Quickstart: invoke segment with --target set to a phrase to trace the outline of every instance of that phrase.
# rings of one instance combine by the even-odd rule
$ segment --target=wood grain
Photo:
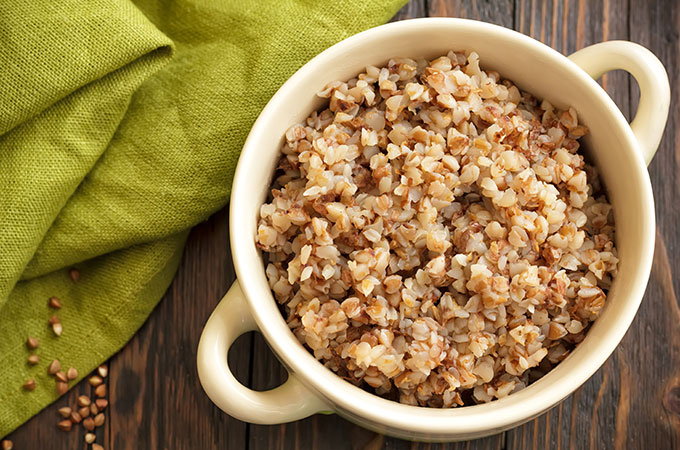
[[[318,415],[290,424],[274,426],[247,425],[225,415],[209,401],[198,384],[194,360],[197,343],[204,322],[235,277],[228,249],[228,216],[224,210],[192,232],[179,273],[168,293],[140,332],[111,361],[110,388],[111,408],[107,415],[107,423],[98,439],[108,449],[391,449],[670,449],[680,449],[680,306],[677,298],[680,236],[676,200],[680,195],[680,132],[680,110],[673,106],[664,138],[649,169],[656,202],[657,238],[653,271],[641,309],[622,343],[601,369],[573,395],[537,419],[505,433],[480,440],[442,445],[402,441],[367,431],[335,415]],[[659,56],[670,74],[674,106],[680,101],[677,87],[680,81],[680,6],[676,0],[419,0],[408,3],[393,20],[425,16],[456,16],[491,22],[523,32],[566,54],[602,40],[623,39],[642,43]],[[259,334],[253,333],[240,337],[228,357],[238,379],[255,389],[269,389],[285,381],[286,374]],[[11,435],[17,449],[85,449],[82,433],[63,434],[56,431],[56,409],[67,402],[61,401],[47,408]],[[639,92],[635,81],[625,72],[610,72],[600,82],[628,119],[636,110]],[[70,403],[89,387],[80,385],[67,397]]]
[[[507,28],[513,28],[514,24],[514,1],[508,0],[429,0],[427,9],[428,15],[432,17],[457,17],[484,21],[503,26]]]
[[[627,414],[616,415],[618,402],[623,407],[630,405],[624,400],[619,402],[623,382],[630,382],[619,374],[624,372],[615,354],[575,395],[565,400],[559,407],[530,422],[507,433],[508,449],[541,448],[611,448],[615,438],[622,432],[616,425],[627,426]],[[629,6],[626,0],[608,0],[600,1],[570,0],[546,2],[535,2],[527,0],[519,0],[516,11],[517,30],[543,42],[564,53],[569,54],[585,46],[606,40],[619,39],[629,40],[628,19]],[[630,76],[623,72],[612,72],[601,82],[626,117],[630,117]]]
[[[224,414],[212,404],[202,391],[196,374],[195,355],[199,337],[204,323],[235,277],[229,252],[227,213],[222,211],[193,231],[186,248],[182,265],[171,288],[151,318],[125,348],[112,359],[110,374],[110,419],[111,439],[108,448],[123,449],[185,449],[244,448],[247,425]],[[230,361],[237,377],[244,381],[248,379],[251,344],[250,339],[242,340],[230,350]]]
[[[392,22],[413,18],[426,17],[427,15],[427,0],[410,0],[407,4],[403,6],[397,14],[389,21]]]

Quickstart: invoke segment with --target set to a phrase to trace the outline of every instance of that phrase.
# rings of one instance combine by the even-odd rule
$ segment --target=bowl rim
[[[354,35],[330,47],[309,61],[284,83],[262,111],[251,130],[240,155],[233,182],[230,209],[230,238],[234,265],[250,309],[262,333],[278,358],[309,388],[327,402],[334,411],[393,429],[439,436],[471,435],[491,430],[501,431],[541,414],[564,399],[591,377],[604,363],[616,348],[630,325],[641,302],[650,273],[653,255],[655,220],[651,184],[639,145],[628,123],[614,102],[599,85],[578,66],[561,53],[534,39],[511,29],[479,21],[456,18],[420,18],[385,24]],[[241,225],[242,215],[238,213],[245,204],[253,204],[247,190],[249,168],[258,165],[257,147],[260,137],[266,134],[267,123],[275,119],[277,104],[311,71],[316,71],[348,50],[368,45],[377,37],[417,34],[422,28],[434,26],[446,28],[456,27],[517,42],[531,52],[538,53],[551,64],[558,64],[576,78],[588,94],[605,103],[626,145],[621,150],[622,156],[632,158],[643,195],[648,201],[639,207],[645,241],[640,244],[643,250],[637,265],[635,289],[626,293],[628,300],[619,311],[619,322],[608,330],[597,351],[583,356],[575,349],[560,365],[576,356],[583,357],[577,362],[579,373],[562,378],[550,377],[554,370],[522,390],[492,402],[456,408],[441,409],[406,405],[372,394],[342,379],[315,359],[297,340],[285,324],[268,284],[255,283],[256,272],[264,276],[264,266],[242,256],[256,251],[253,231]],[[280,327],[268,308],[261,308],[263,302],[270,302],[286,330]],[[540,389],[542,396],[533,395]]]

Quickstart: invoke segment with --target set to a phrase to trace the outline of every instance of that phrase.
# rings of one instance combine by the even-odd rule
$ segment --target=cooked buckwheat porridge
[[[604,307],[608,290],[617,269],[613,216],[596,171],[579,152],[579,139],[587,133],[573,109],[561,110],[522,91],[493,71],[483,71],[477,53],[452,52],[432,61],[394,58],[383,68],[369,66],[353,80],[332,82],[317,95],[329,99],[328,107],[287,130],[269,200],[261,208],[256,244],[263,250],[269,284],[294,334],[324,365],[348,381],[377,394],[406,404],[436,407],[453,407],[491,401],[522,389],[554,367],[579,344]]]

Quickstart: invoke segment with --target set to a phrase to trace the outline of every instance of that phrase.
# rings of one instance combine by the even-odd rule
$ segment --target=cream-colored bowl
[[[646,165],[655,153],[665,125],[669,104],[669,83],[663,66],[649,51],[633,43],[616,41],[593,45],[567,57],[520,33],[482,22],[447,18],[408,20],[377,27],[344,40],[315,57],[290,78],[272,98],[252,128],[241,155],[232,187],[230,218],[231,247],[238,278],[207,322],[198,349],[198,372],[205,391],[222,410],[243,421],[265,424],[289,422],[317,413],[337,413],[368,429],[407,439],[439,441],[471,439],[496,433],[518,425],[553,407],[580,386],[606,361],[626,332],[641,302],[651,267],[655,234],[653,197]],[[602,314],[583,341],[560,365],[526,389],[486,404],[449,409],[414,407],[380,398],[350,384],[323,366],[300,344],[288,328],[267,283],[261,255],[254,244],[259,208],[265,199],[286,130],[324,104],[315,94],[331,81],[351,79],[368,65],[383,65],[391,56],[436,57],[453,50],[476,50],[484,68],[496,70],[522,88],[560,107],[573,106],[590,132],[586,145],[606,184],[615,213],[617,246],[620,259],[619,271]],[[259,330],[289,373],[286,383],[269,391],[255,392],[237,382],[227,364],[228,348],[238,336],[250,330]],[[593,79],[614,68],[630,71],[641,87],[641,102],[635,120],[629,125],[617,107]]]

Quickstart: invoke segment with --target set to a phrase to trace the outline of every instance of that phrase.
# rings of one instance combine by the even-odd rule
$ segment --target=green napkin
[[[54,379],[46,374],[47,363],[57,357],[65,367],[76,367],[82,377],[124,345],[144,321],[170,283],[177,268],[189,229],[226,204],[239,151],[255,118],[277,88],[307,60],[330,45],[361,30],[383,23],[396,13],[405,0],[366,1],[358,0],[137,0],[60,0],[56,1],[6,0],[0,3],[0,437],[8,433],[57,398]],[[38,338],[40,363],[33,367],[26,364],[28,335]],[[54,312],[60,317],[64,334],[55,338],[47,322]],[[58,296],[64,305],[59,312],[48,308],[49,297]],[[22,389],[22,383],[34,377],[37,387],[32,393]],[[71,266],[80,269],[80,280],[73,283],[68,273]]]

